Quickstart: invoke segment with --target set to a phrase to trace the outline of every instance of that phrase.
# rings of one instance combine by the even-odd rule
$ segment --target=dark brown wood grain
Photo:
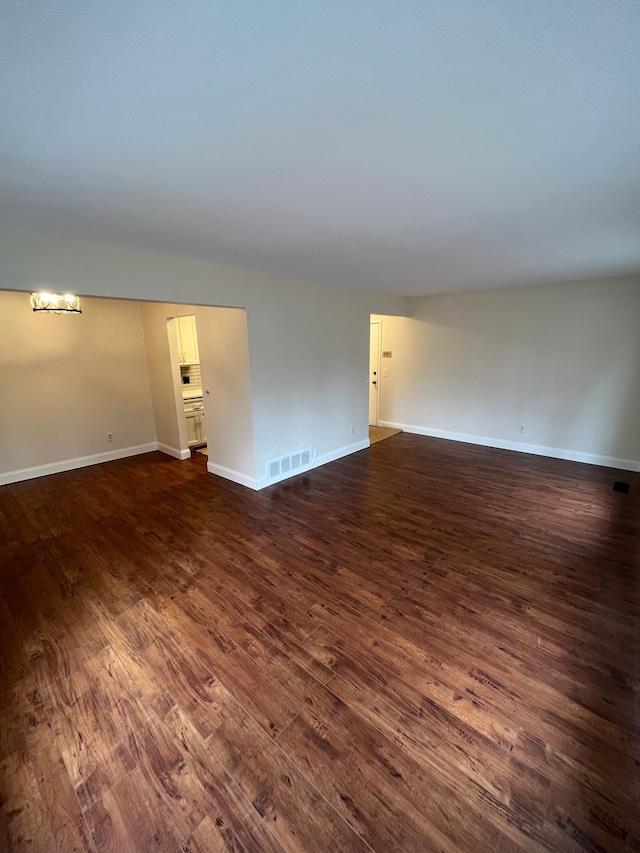
[[[640,850],[640,632],[640,475],[400,434],[347,458],[258,493],[206,474],[205,457],[182,463],[156,453],[0,488],[0,848],[9,851],[184,851],[189,853],[337,851],[607,853]],[[612,491],[615,478],[631,483],[629,495]]]

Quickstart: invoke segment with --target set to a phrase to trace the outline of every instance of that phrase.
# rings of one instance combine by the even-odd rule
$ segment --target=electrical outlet
[[[519,428],[519,432],[521,433],[525,433],[525,426],[524,424],[520,424]]]
[[[317,448],[314,448],[313,451],[313,457],[314,459],[318,457],[318,452]]]
[[[354,426],[350,426],[350,433],[348,434],[353,435],[354,433]]]
[[[109,432],[107,434],[107,440],[110,442],[114,441],[113,440],[113,433]]]

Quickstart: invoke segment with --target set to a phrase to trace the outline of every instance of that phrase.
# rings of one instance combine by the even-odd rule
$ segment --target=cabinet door
[[[205,422],[204,413],[197,414],[196,425],[196,433],[199,444],[206,444],[207,439],[206,438]]]
[[[197,339],[195,319],[193,315],[178,317],[178,322],[180,341],[181,363],[186,364],[199,364],[199,355],[197,343]]]
[[[197,421],[196,423],[197,413],[190,413],[185,415],[187,430],[188,447],[190,447],[199,443],[197,433]]]

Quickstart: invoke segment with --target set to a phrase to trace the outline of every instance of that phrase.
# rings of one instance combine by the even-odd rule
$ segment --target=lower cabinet
[[[196,433],[197,439],[199,444],[206,444],[207,442],[205,423],[205,417],[203,412],[196,414]]]
[[[187,430],[187,438],[189,447],[194,446],[198,443],[196,435],[196,413],[189,413],[185,415]]]
[[[185,414],[187,429],[187,438],[189,447],[202,445],[207,443],[204,412],[192,412]]]

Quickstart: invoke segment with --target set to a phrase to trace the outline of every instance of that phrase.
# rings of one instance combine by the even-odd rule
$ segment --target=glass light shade
[[[31,293],[30,302],[34,311],[44,311],[54,313],[81,313],[80,301],[79,297],[69,293],[63,294],[58,294],[46,292]]]

